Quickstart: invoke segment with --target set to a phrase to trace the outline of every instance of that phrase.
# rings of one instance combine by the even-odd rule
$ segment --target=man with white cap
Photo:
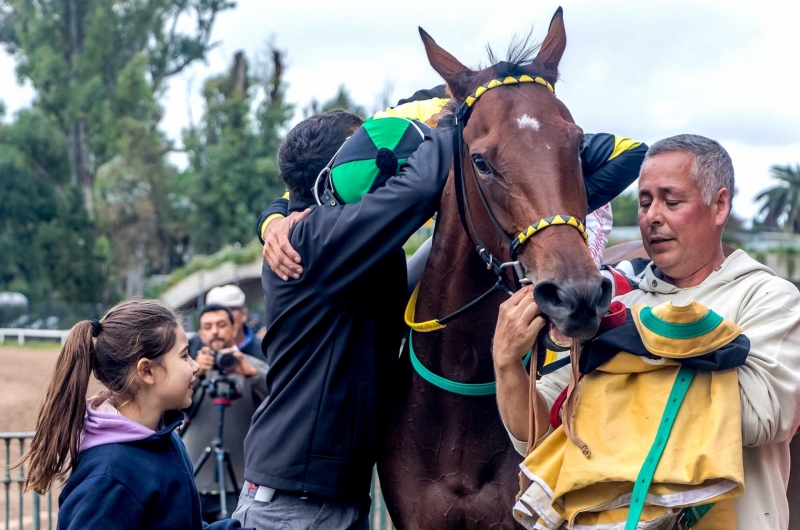
[[[238,491],[241,487],[244,473],[243,443],[253,413],[267,395],[265,379],[268,367],[261,349],[261,342],[246,324],[247,312],[243,290],[233,284],[211,289],[206,297],[206,303],[199,316],[200,329],[190,342],[190,354],[200,366],[192,406],[188,411],[182,437],[190,458],[196,463],[219,432],[219,410],[214,398],[218,389],[214,381],[221,377],[235,384],[239,397],[231,400],[226,408],[222,442],[230,457],[236,483],[226,476],[227,504],[225,513],[222,512],[213,454],[197,473],[195,480],[201,499],[202,517],[208,523],[228,516],[236,508]],[[226,356],[237,359],[229,367],[220,359]]]
[[[236,336],[236,344],[241,352],[259,359],[264,359],[261,347],[261,340],[255,336],[254,331],[247,325],[248,313],[245,294],[238,286],[231,284],[217,287],[211,289],[206,296],[206,305],[214,304],[218,304],[229,308],[233,314],[234,318],[234,325]]]

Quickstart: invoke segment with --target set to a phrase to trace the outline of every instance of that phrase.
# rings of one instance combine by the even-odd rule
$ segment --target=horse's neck
[[[477,255],[470,239],[461,224],[451,178],[443,193],[430,255],[422,280],[416,310],[416,321],[423,321],[444,317],[463,307],[489,289],[496,280]],[[499,304],[505,299],[505,295],[498,293],[490,296],[466,313],[447,324],[445,329],[428,333],[414,333],[413,338],[416,354],[426,366],[443,377],[452,378],[462,382],[486,382],[492,379],[491,339],[495,326]]]

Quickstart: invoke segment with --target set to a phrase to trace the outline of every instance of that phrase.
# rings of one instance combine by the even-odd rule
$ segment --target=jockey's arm
[[[610,201],[621,193],[637,179],[648,146],[632,139],[605,133],[585,134],[584,150],[581,154],[582,166],[587,195],[588,211],[592,212]]]

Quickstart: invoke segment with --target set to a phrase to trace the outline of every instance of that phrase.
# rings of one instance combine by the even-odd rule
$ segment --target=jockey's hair
[[[87,404],[86,394],[92,373],[106,390],[97,396],[97,400],[110,399],[117,409],[133,400],[137,391],[136,368],[141,358],[150,360],[152,366],[159,366],[162,356],[175,346],[176,332],[180,325],[177,315],[168,307],[156,300],[136,299],[122,302],[112,308],[98,321],[83,320],[72,327],[60,352],[37,419],[35,433],[27,452],[12,468],[29,462],[25,491],[32,489],[41,495],[47,491],[54,480],[62,478],[73,469],[78,459],[80,444]]]
[[[350,136],[364,123],[361,117],[341,109],[334,109],[321,114],[314,115],[302,121],[290,130],[279,149],[278,162],[280,173],[292,197],[314,200],[312,189],[318,175],[329,162],[345,141]]]
[[[696,183],[700,187],[704,204],[709,205],[714,195],[722,188],[726,188],[729,193],[729,204],[731,211],[735,188],[734,170],[731,158],[726,150],[716,141],[703,136],[691,134],[682,134],[659,140],[650,146],[645,156],[645,161],[659,154],[674,152],[687,152],[693,154],[693,177]]]

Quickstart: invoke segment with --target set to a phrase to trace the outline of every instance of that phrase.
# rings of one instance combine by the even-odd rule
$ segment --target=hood
[[[97,446],[115,443],[138,441],[146,439],[154,435],[154,431],[120,414],[118,410],[107,400],[97,404],[91,402],[87,404],[83,430],[80,445],[81,452]]]
[[[737,250],[727,257],[723,264],[712,272],[700,285],[706,285],[710,283],[728,283],[754,272],[763,271],[775,276],[774,271],[752,258],[744,250]],[[639,284],[639,288],[644,291],[662,294],[669,294],[683,290],[664,280],[654,263],[650,262],[646,268],[644,277]]]

